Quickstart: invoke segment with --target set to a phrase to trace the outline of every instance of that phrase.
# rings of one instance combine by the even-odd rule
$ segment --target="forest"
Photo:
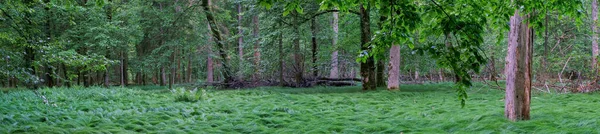
[[[0,0],[0,133],[599,133],[600,111],[600,71],[598,39],[598,0]]]

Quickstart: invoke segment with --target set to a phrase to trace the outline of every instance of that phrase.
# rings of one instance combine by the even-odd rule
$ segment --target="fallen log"
[[[332,81],[353,81],[360,82],[363,81],[359,78],[330,78],[322,77],[318,77],[317,80]]]

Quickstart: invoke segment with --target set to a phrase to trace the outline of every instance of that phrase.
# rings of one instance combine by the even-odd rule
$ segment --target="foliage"
[[[199,100],[205,99],[206,95],[206,90],[202,89],[199,92],[197,88],[196,88],[192,90],[189,90],[182,87],[174,89],[171,90],[171,91],[175,97],[176,102],[177,101],[190,102],[195,102]]]
[[[0,94],[0,128],[0,133],[155,133],[296,133],[302,132],[311,133],[492,133],[496,132],[509,133],[592,133],[600,131],[597,126],[600,119],[597,116],[600,98],[598,93],[586,94],[561,94],[533,92],[532,100],[536,105],[532,105],[532,120],[520,122],[512,122],[503,118],[503,92],[475,84],[475,88],[469,90],[469,105],[459,108],[454,96],[451,82],[442,84],[408,85],[402,86],[402,92],[379,91],[361,92],[359,87],[323,88],[281,88],[269,87],[250,90],[237,90],[211,91],[211,97],[203,101],[193,102],[181,102],[173,101],[175,95],[163,87],[108,88],[99,88],[95,87],[78,89],[68,88],[40,89],[40,93],[57,107],[45,105],[40,98],[30,91],[16,91]]]

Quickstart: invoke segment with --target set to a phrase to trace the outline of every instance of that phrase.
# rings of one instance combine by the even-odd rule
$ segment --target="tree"
[[[514,121],[517,120],[528,120],[530,117],[529,110],[530,112],[531,76],[531,57],[533,41],[533,29],[528,24],[526,19],[528,15],[524,18],[519,15],[519,11],[516,9],[514,14],[511,18],[510,25],[510,30],[508,38],[508,47],[506,61],[506,85],[505,108],[505,116],[509,119]]]
[[[398,45],[393,45],[390,50],[389,56],[388,73],[387,89],[390,90],[399,90],[399,86],[400,70],[400,46]]]
[[[330,78],[338,78],[339,74],[339,70],[338,67],[339,63],[338,58],[338,50],[336,49],[338,40],[339,30],[338,24],[339,18],[338,12],[334,12],[332,16],[333,16],[332,24],[333,34],[332,41],[332,45],[331,47],[335,49],[331,55],[331,63]]]
[[[592,0],[592,21],[593,21],[591,26],[592,30],[592,69],[596,72],[598,72],[598,60],[597,58],[599,54],[598,41],[598,27],[597,29],[598,22],[598,4],[597,0]]]
[[[233,76],[230,69],[230,61],[229,63],[227,52],[226,54],[223,42],[224,43],[220,30],[218,30],[216,21],[213,16],[211,8],[208,4],[210,0],[203,0],[202,3],[206,16],[208,22],[211,29],[210,29],[212,33],[213,39],[215,39],[216,48],[219,54],[222,61],[220,62],[223,69],[223,73],[224,81],[225,84],[229,84],[234,81],[233,80]]]

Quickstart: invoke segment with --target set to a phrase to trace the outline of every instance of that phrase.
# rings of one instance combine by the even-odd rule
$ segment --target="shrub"
[[[181,88],[172,89],[171,91],[173,94],[175,98],[175,101],[191,102],[195,102],[201,99],[205,93],[205,89],[200,92],[199,93],[197,88],[195,88],[192,90],[188,90],[184,88],[180,87]]]

